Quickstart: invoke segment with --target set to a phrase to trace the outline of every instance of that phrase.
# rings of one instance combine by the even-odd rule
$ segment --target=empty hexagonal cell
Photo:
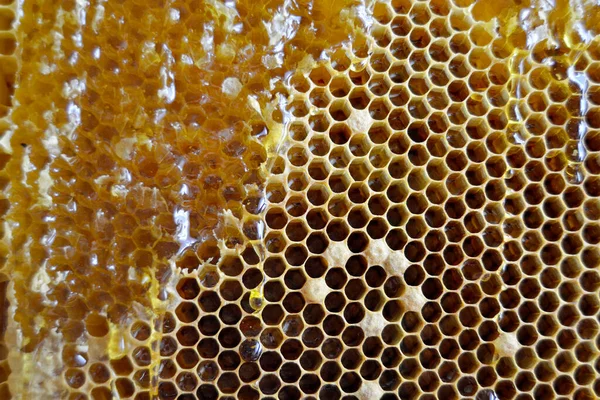
[[[348,98],[350,103],[352,107],[358,110],[364,109],[369,105],[370,101],[370,94],[366,89],[358,87],[353,89],[350,93]]]
[[[290,245],[285,251],[285,258],[290,265],[294,266],[298,266],[302,264],[306,259],[308,255],[306,249],[301,245]],[[315,226],[309,220],[309,226]],[[325,224],[325,222],[322,223]]]
[[[268,211],[265,217],[266,222],[268,226],[272,229],[280,229],[284,228],[288,220],[287,216],[286,211],[280,208],[272,208],[268,210]],[[239,274],[242,269],[240,268],[236,275]]]
[[[288,186],[291,190],[296,191],[300,191],[304,190],[307,186],[308,179],[304,173],[300,172],[293,172],[288,175],[287,180],[288,178]]]
[[[431,84],[426,76],[412,76],[408,82],[408,86],[411,92],[415,95],[420,96],[425,95],[429,91]]]
[[[477,94],[471,94],[466,101],[467,109],[471,115],[479,116],[483,116],[487,113],[489,109],[489,105],[485,97],[481,95]],[[496,123],[500,123],[493,119],[492,119]]]
[[[330,93],[335,97],[345,97],[350,91],[351,87],[351,83],[348,78],[344,75],[340,75],[333,78],[330,83],[329,86]]]
[[[302,141],[308,136],[308,129],[306,125],[304,123],[300,122],[296,122],[296,123],[291,124],[289,130],[290,137],[294,140],[301,142]]]
[[[317,132],[326,132],[329,127],[330,121],[327,115],[323,113],[317,113],[310,116],[308,122],[311,129]]]
[[[409,62],[412,69],[416,72],[425,72],[429,68],[430,64],[430,53],[426,52],[422,50],[419,50],[412,53],[409,58]],[[429,36],[425,35],[419,35],[411,34],[411,40],[419,41],[415,45],[422,46],[429,42]]]
[[[199,311],[197,307],[194,303],[188,302],[182,302],[177,308],[175,312],[178,319],[182,322],[187,323],[195,321],[199,315]]]
[[[363,69],[355,70],[350,70],[348,73],[350,79],[354,85],[359,86],[364,85],[369,81],[370,77],[370,73],[368,69],[366,68],[361,68]]]
[[[324,210],[320,209],[311,209],[307,215],[306,219],[308,224],[310,228],[315,229],[322,229],[326,225],[328,218]]]
[[[310,80],[317,86],[327,86],[331,79],[331,74],[329,70],[323,65],[319,65],[319,66],[313,69],[309,75]]]
[[[303,146],[296,146],[288,150],[287,157],[291,164],[295,166],[301,166],[305,165],[308,161],[308,154]]]
[[[416,27],[410,32],[409,37],[411,44],[417,48],[421,48],[421,49],[426,47],[430,44],[431,40],[431,36],[427,29],[422,27]],[[425,70],[423,69],[417,69],[420,70]]]
[[[329,142],[326,138],[322,137],[317,137],[313,135],[309,142],[309,149],[311,153],[317,156],[323,156],[327,154],[330,150],[330,146]]]
[[[290,103],[287,107],[288,111],[293,115],[296,117],[300,118],[306,116],[308,113],[308,107],[305,101],[300,99],[296,99]]]
[[[286,195],[286,188],[280,183],[274,182],[269,184],[268,184],[266,189],[267,199],[272,203],[277,203],[282,202]]]
[[[308,166],[308,172],[310,177],[315,180],[319,181],[324,180],[328,177],[330,172],[330,168],[328,164],[324,161],[320,160],[313,160]]]
[[[314,107],[322,108],[326,108],[331,101],[331,96],[325,88],[317,87],[310,92],[309,96],[309,100]]]
[[[370,57],[370,64],[373,69],[377,72],[384,72],[388,70],[390,66],[391,61],[386,51],[382,53],[378,53],[374,54]]]
[[[327,228],[327,234],[329,238],[334,241],[343,241],[349,234],[349,228],[344,220],[335,220],[330,222]]]
[[[445,41],[441,40],[438,40],[433,42],[430,46],[429,53],[432,59],[439,62],[447,62],[452,55]]]
[[[230,301],[236,300],[242,295],[243,289],[241,285],[238,281],[232,280],[226,280],[220,285],[219,292],[223,299]]]
[[[299,269],[294,269],[288,271],[285,275],[284,282],[288,288],[294,290],[298,290],[302,288],[306,282],[306,277],[303,271]]]
[[[424,99],[414,99],[409,102],[408,107],[409,112],[412,117],[416,119],[425,119],[428,115],[430,111],[428,105]],[[412,124],[417,124],[416,122]]]
[[[383,96],[388,93],[389,89],[392,84],[389,79],[386,75],[377,75],[372,77],[368,85],[369,89],[373,95],[378,96]]]
[[[332,102],[329,108],[329,113],[333,120],[338,121],[344,121],[348,119],[351,114],[352,110],[350,106],[346,100],[336,100]]]

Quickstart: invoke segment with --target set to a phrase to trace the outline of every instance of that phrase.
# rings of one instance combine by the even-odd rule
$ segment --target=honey
[[[0,127],[3,133],[1,163],[3,233],[0,296],[5,323],[0,324],[0,398],[130,399],[490,399],[600,398],[599,273],[600,183],[597,151],[600,147],[598,6],[589,1],[555,3],[472,0],[197,1],[190,0],[25,2],[0,6]]]

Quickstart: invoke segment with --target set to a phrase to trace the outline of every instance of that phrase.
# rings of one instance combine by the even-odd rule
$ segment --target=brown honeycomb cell
[[[0,398],[29,398],[170,400],[265,399],[593,399],[600,396],[600,89],[599,7],[590,1],[557,3],[475,0],[194,1],[24,1],[14,4],[0,1],[0,165],[2,234],[0,279]]]

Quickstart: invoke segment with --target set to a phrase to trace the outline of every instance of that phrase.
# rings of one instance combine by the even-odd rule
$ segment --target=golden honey
[[[436,0],[234,1],[25,1],[0,6],[0,54],[3,78],[0,89],[3,238],[0,295],[4,305],[0,362],[0,398],[131,399],[507,399],[593,399],[600,396],[599,276],[600,192],[600,42],[597,38],[599,7],[588,1],[572,2]]]

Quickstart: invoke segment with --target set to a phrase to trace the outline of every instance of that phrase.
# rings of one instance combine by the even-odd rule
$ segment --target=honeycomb
[[[432,0],[272,0],[24,1],[0,6],[0,53],[3,79],[0,92],[3,241],[0,258],[0,399],[136,399],[181,400],[412,399],[600,399],[600,65],[599,6],[590,1]]]

